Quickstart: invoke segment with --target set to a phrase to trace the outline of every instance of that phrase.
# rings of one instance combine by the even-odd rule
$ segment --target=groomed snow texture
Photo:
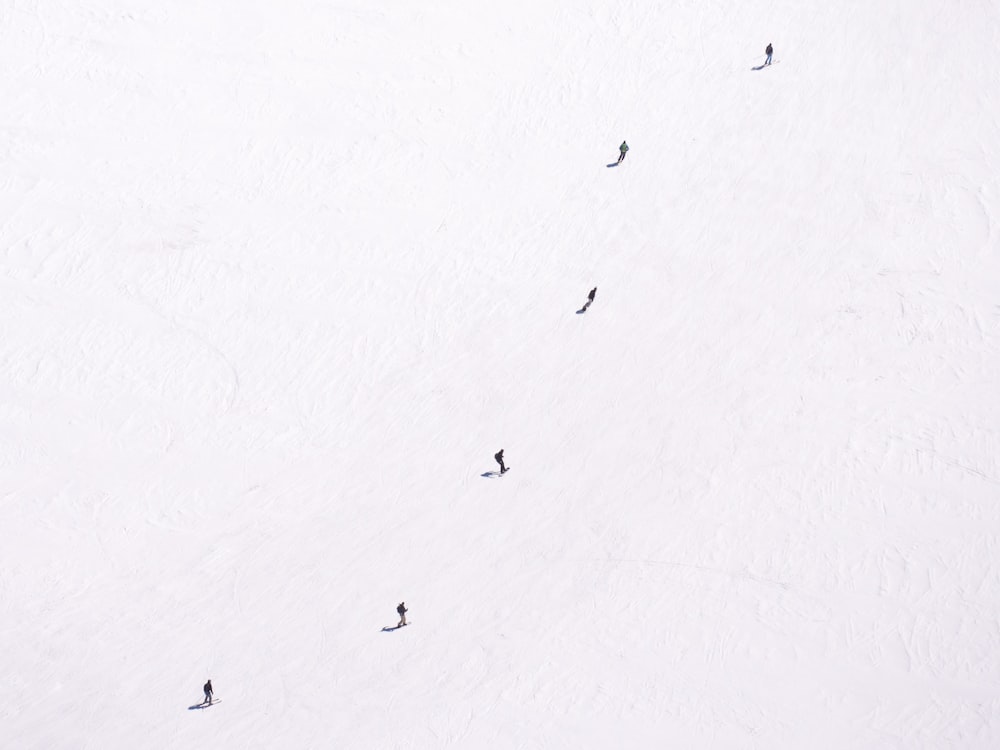
[[[249,749],[460,750],[994,750],[1000,747],[1000,12],[997,0],[507,0],[4,0],[0,11],[0,745],[13,750]],[[220,705],[190,711],[211,677]],[[412,625],[394,631],[398,602],[406,601]],[[502,447],[511,472],[499,479],[492,455]],[[776,63],[759,70],[770,41]],[[576,314],[595,285],[596,303]]]

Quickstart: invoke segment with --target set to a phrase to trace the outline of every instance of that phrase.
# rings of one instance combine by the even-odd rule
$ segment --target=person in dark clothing
[[[626,154],[629,149],[630,148],[624,140],[620,147],[620,156],[617,163],[619,163],[625,158]]]
[[[770,65],[772,62],[773,48],[771,43],[769,43],[766,48],[765,53],[766,51],[766,58],[765,65]]]
[[[396,627],[398,628],[406,626],[406,612],[408,611],[405,606],[405,602],[401,602],[397,607],[397,612],[400,617],[400,619]]]
[[[502,474],[506,472],[506,468],[504,462],[504,450],[502,449],[497,453],[495,455],[495,459],[500,466],[500,473]]]
[[[204,704],[211,704],[213,699],[213,689],[211,680],[209,679],[203,687],[204,695],[205,695]]]
[[[589,292],[588,296],[588,300],[581,310],[586,311],[593,302],[595,298],[596,294],[596,287]]]

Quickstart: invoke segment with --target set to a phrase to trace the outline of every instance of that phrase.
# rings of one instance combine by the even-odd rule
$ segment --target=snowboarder
[[[769,43],[766,48],[765,52],[766,54],[766,58],[765,65],[770,65],[772,62],[773,48],[771,43]]]
[[[400,619],[397,625],[397,629],[401,627],[406,626],[406,612],[408,611],[405,606],[405,602],[400,602],[396,610],[400,617]]]
[[[624,140],[620,147],[620,155],[618,161],[619,164],[625,158],[626,154],[629,149],[630,148]]]
[[[497,462],[500,466],[500,474],[505,473],[507,469],[504,463],[504,451],[502,448],[494,457]]]
[[[209,679],[203,687],[205,698],[203,704],[211,704],[213,699],[213,689],[211,680]]]
[[[588,300],[581,310],[586,311],[593,302],[595,298],[596,294],[596,287],[589,292],[588,296]]]

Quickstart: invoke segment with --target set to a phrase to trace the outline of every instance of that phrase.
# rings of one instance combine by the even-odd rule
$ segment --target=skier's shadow
[[[578,315],[584,314],[586,311],[585,307],[581,309],[577,310],[576,313]]]
[[[616,162],[614,163],[610,163],[606,165],[606,167],[611,168],[616,167],[618,166],[620,162]]]
[[[201,703],[188,707],[188,710],[200,710],[211,706],[212,704],[205,703]]]
[[[488,478],[498,477],[499,476],[499,472],[493,471],[489,471],[482,474],[481,473],[481,477]]]
[[[763,64],[757,67],[752,67],[751,70],[753,71],[757,71],[761,70],[766,66]]]
[[[401,628],[402,626],[386,626],[382,628],[381,632],[393,632]]]

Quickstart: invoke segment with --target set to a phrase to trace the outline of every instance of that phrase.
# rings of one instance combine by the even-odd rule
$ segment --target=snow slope
[[[689,748],[984,749],[1000,747],[1000,343],[1000,180],[1000,7],[990,0],[869,2],[560,0],[472,2],[8,0],[0,6],[0,440],[0,632],[5,649],[0,687],[0,733],[9,748]],[[222,705],[189,711],[210,676]],[[408,604],[413,626],[389,633],[400,599]],[[501,446],[512,473],[490,478]],[[609,168],[624,137],[632,147],[623,165]],[[586,315],[575,314],[595,284],[598,298]],[[757,71],[770,40],[778,63]]]

